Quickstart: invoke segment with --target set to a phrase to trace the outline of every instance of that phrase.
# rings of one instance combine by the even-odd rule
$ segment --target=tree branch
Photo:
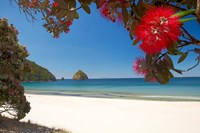
[[[191,40],[195,40],[193,39],[197,40],[185,29],[182,25],[181,29],[185,32],[183,33],[186,33]]]
[[[200,25],[200,0],[197,0],[196,15],[197,19]]]

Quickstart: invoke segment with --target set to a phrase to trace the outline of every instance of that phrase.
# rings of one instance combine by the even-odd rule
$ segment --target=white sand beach
[[[116,99],[94,98],[75,97],[69,96],[58,96],[38,95],[26,94],[27,98],[30,103],[32,108],[30,112],[23,121],[31,120],[32,122],[41,124],[52,127],[63,128],[70,130],[74,133],[200,133],[200,102],[174,102],[156,101],[130,100]]]

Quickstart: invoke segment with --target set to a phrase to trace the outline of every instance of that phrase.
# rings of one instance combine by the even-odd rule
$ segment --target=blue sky
[[[125,28],[121,25],[117,23],[113,23],[106,20],[102,18],[95,6],[92,6],[92,13],[89,15],[83,11],[79,12],[80,18],[78,21],[74,21],[72,25],[68,34],[63,34],[57,39],[52,38],[52,36],[42,27],[43,21],[39,19],[33,23],[28,22],[24,14],[20,12],[16,4],[10,5],[9,0],[4,0],[0,6],[0,18],[8,18],[9,22],[13,24],[18,29],[19,33],[18,38],[20,43],[26,46],[30,54],[29,59],[48,69],[58,78],[64,77],[70,79],[76,71],[80,69],[87,73],[90,78],[128,78],[139,77],[132,71],[132,66],[133,62],[136,57],[142,57],[144,53],[136,46],[132,47],[132,42],[129,37],[129,35]],[[193,22],[186,22],[186,28],[190,30],[196,37],[200,38],[200,27],[197,23]],[[196,55],[188,55],[187,62],[174,66],[185,69],[193,64],[195,64],[194,60]],[[174,74],[177,76],[200,76],[200,71],[199,66],[193,70],[182,75]],[[175,62],[178,58],[174,58]]]

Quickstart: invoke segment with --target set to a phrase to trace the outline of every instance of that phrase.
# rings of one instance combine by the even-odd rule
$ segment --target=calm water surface
[[[26,93],[37,94],[42,94],[61,95],[76,96],[93,97],[110,98],[133,99],[156,100],[179,101],[200,101],[200,77],[195,77],[193,78],[175,78],[171,80],[169,84],[165,85],[161,85],[157,83],[153,82],[144,82],[144,79],[134,78],[136,79],[92,79],[84,81],[64,80],[60,80],[49,82],[24,82],[23,84]]]

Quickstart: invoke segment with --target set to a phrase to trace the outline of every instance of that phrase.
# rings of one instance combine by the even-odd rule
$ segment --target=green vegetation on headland
[[[34,62],[27,60],[28,64],[29,64],[31,69],[30,72],[26,72],[23,76],[22,81],[55,81],[56,79],[54,75],[45,68],[41,66],[40,66]]]
[[[88,76],[83,72],[84,71],[78,70],[75,74],[72,79],[75,80],[88,80]]]

